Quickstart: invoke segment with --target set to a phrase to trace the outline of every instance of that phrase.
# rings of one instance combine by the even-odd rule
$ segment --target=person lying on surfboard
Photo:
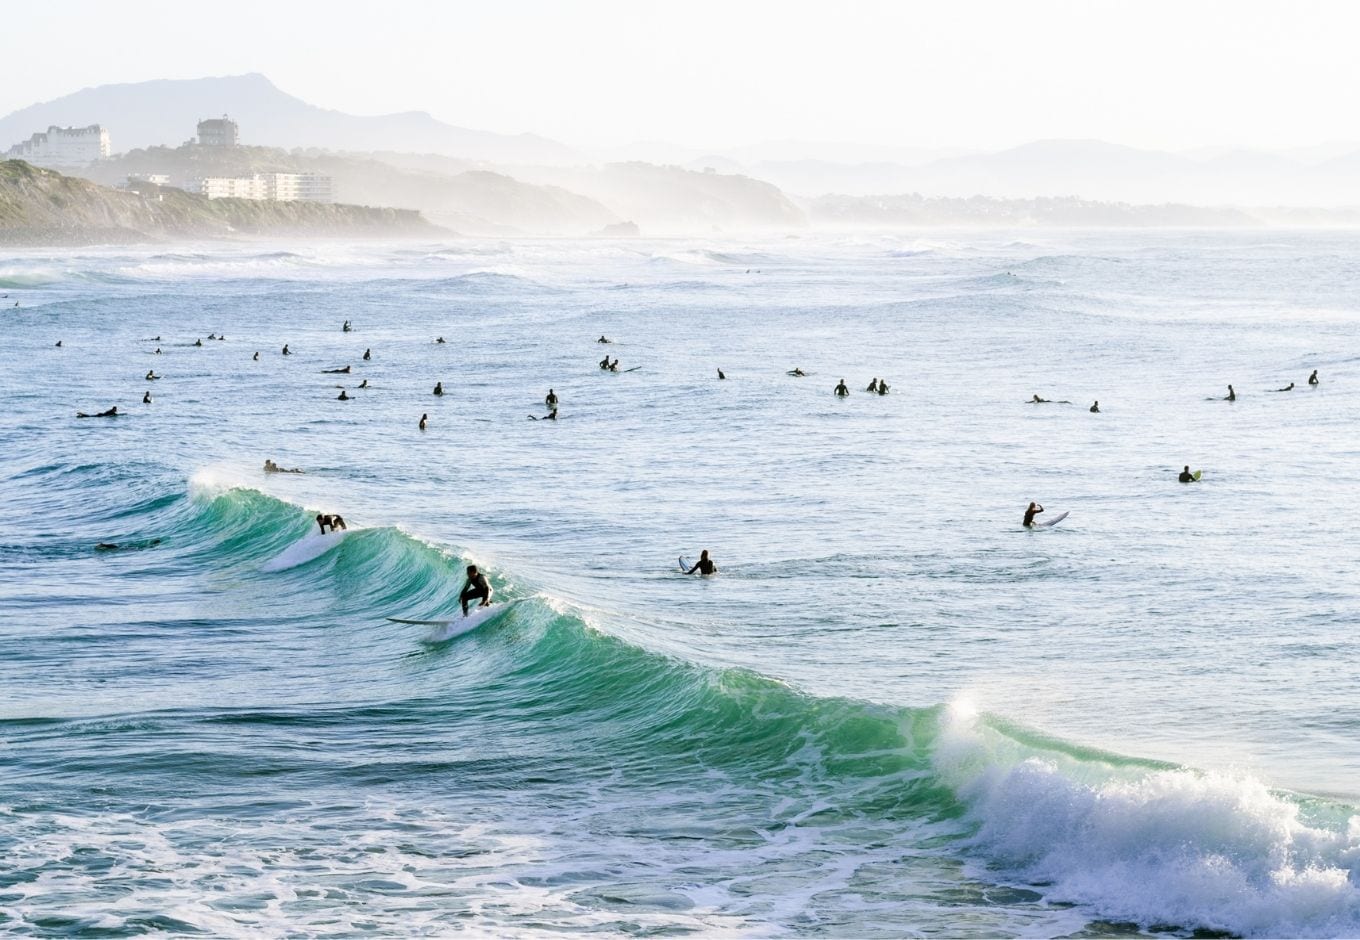
[[[1028,528],[1034,526],[1034,516],[1045,511],[1043,507],[1036,502],[1031,501],[1024,515],[1023,526]]]
[[[460,594],[460,599],[463,615],[467,617],[469,601],[480,598],[481,602],[478,607],[490,607],[493,591],[486,577],[478,569],[477,565],[468,565],[466,570],[467,580],[463,589]]]
[[[693,574],[697,571],[704,575],[711,575],[717,572],[716,566],[709,557],[709,551],[706,549],[702,551],[697,563],[685,572],[687,574]]]

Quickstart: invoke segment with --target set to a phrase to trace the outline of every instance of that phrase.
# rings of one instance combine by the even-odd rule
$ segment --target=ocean
[[[435,244],[274,243],[12,251],[0,259],[0,454],[0,931],[31,936],[498,935],[921,937],[1360,935],[1360,379],[1360,233],[1292,232],[1023,232],[661,240],[454,240]],[[469,561],[485,569],[506,612],[480,629],[442,644],[388,618],[450,617]],[[319,512],[344,514],[348,536],[315,559],[284,568]],[[683,577],[676,559],[710,549],[718,575]],[[1049,529],[1020,526],[1031,499],[1068,518]],[[560,397],[559,421],[534,420],[550,387]],[[304,474],[264,474],[266,458]]]

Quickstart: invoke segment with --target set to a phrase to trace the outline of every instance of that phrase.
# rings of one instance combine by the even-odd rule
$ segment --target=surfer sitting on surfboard
[[[701,554],[695,565],[685,572],[687,574],[692,574],[698,571],[704,575],[711,575],[717,572],[716,566],[709,557],[709,552],[706,548]]]
[[[468,565],[466,570],[467,580],[463,589],[460,594],[463,615],[467,617],[469,601],[480,598],[481,602],[478,607],[489,607],[491,603],[492,589],[485,575],[480,573],[476,565]]]
[[[1031,501],[1024,515],[1023,526],[1028,528],[1034,526],[1034,516],[1045,511],[1043,507],[1036,502]]]
[[[337,514],[317,514],[316,520],[320,528],[321,534],[325,534],[329,525],[332,532],[347,529],[345,522],[341,516]]]
[[[1187,464],[1179,475],[1178,480],[1179,482],[1184,483],[1197,482],[1196,478],[1190,471]]]

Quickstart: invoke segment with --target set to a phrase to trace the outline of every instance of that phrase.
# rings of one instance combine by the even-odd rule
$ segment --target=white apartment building
[[[13,146],[6,153],[7,159],[22,159],[35,165],[50,166],[84,166],[109,157],[111,152],[109,132],[100,125],[96,124],[81,128],[49,126],[46,132],[35,133],[27,140]]]
[[[222,198],[238,198],[285,202],[295,201],[334,202],[332,177],[319,174],[270,173],[237,178],[217,177],[206,177],[191,181],[187,189],[211,199]]]

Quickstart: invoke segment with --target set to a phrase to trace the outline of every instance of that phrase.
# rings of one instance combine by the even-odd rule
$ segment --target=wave
[[[625,777],[626,789],[644,794],[706,784],[725,788],[723,800],[742,805],[751,825],[782,832],[800,867],[824,865],[829,857],[866,851],[843,834],[868,830],[899,853],[936,853],[965,862],[979,881],[1024,888],[1052,904],[1075,905],[1092,919],[1158,930],[1214,930],[1245,936],[1349,936],[1360,932],[1360,821],[1354,806],[1268,788],[1250,776],[1219,774],[1108,753],[1044,736],[1004,717],[974,711],[965,701],[911,708],[810,694],[749,670],[698,664],[623,640],[598,621],[552,596],[519,586],[508,572],[491,573],[498,596],[520,601],[492,626],[437,651],[423,650],[410,630],[382,621],[388,615],[429,616],[454,609],[465,554],[388,525],[358,529],[328,552],[284,571],[260,572],[259,566],[313,532],[310,510],[206,472],[191,481],[189,498],[143,503],[136,511],[160,520],[139,529],[160,530],[192,567],[226,570],[296,611],[324,596],[327,615],[369,622],[362,653],[373,661],[368,683],[400,683],[408,673],[380,668],[413,657],[441,671],[437,697],[412,697],[400,684],[371,688],[365,699],[427,712],[427,717],[472,730],[480,722],[510,723],[524,753],[570,753]],[[336,770],[365,780],[389,779],[395,768],[386,763]],[[324,720],[351,724],[370,717],[368,704],[326,713]],[[219,775],[224,768],[204,758],[202,773]],[[444,767],[412,767],[410,773],[447,773]],[[240,713],[232,721],[277,720]]]

